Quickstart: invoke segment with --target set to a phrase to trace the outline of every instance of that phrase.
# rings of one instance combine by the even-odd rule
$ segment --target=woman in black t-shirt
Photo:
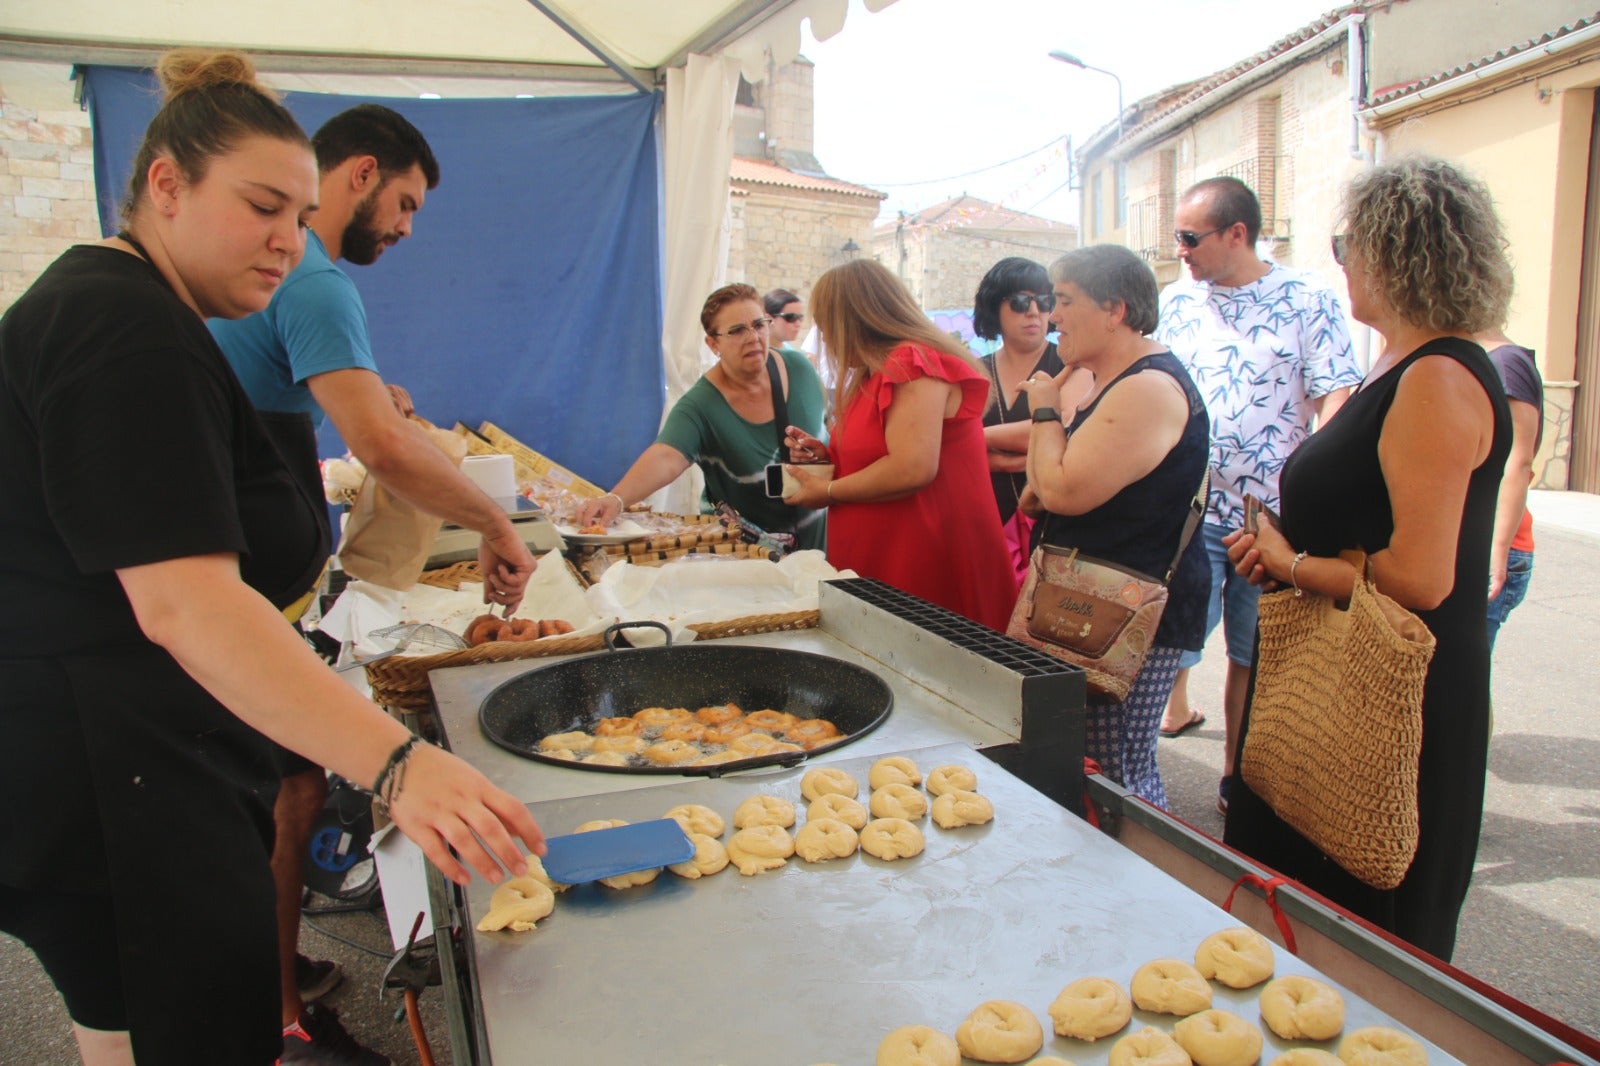
[[[165,56],[161,73],[169,95],[136,158],[124,230],[116,238],[68,250],[0,320],[0,603],[0,842],[0,927],[32,946],[67,1002],[85,1062],[272,1064],[282,1051],[268,812],[254,792],[274,779],[266,736],[357,782],[380,782],[393,820],[456,882],[525,868],[513,837],[542,852],[541,834],[524,807],[453,756],[425,744],[333,675],[279,613],[310,590],[326,553],[313,501],[294,483],[202,321],[260,311],[303,252],[305,221],[317,196],[317,169],[304,134],[237,53],[188,53]]]

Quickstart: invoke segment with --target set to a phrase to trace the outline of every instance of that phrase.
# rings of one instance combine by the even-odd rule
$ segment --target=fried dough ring
[[[776,869],[785,865],[788,857],[794,854],[794,841],[785,829],[776,825],[759,825],[741,829],[732,836],[727,845],[728,858],[738,869],[741,875],[752,876],[765,870]]]
[[[664,728],[661,733],[662,740],[696,743],[700,742],[703,738],[707,728],[702,722],[690,720],[676,722]]]
[[[829,720],[813,718],[797,720],[784,734],[786,739],[809,748],[826,743],[840,736],[840,730]]]
[[[865,807],[853,798],[837,794],[824,794],[813,801],[806,811],[808,820],[814,819],[831,818],[841,821],[859,832],[869,821],[869,814]]]
[[[741,717],[708,728],[702,738],[704,743],[719,745],[729,745],[752,732],[753,727]]]
[[[1114,1034],[1128,1025],[1132,1014],[1132,1004],[1127,993],[1116,982],[1100,977],[1088,977],[1073,981],[1063,988],[1048,1009],[1056,1034],[1090,1042]]]
[[[607,750],[605,751],[597,751],[583,757],[578,761],[589,764],[613,766],[630,766],[629,756],[619,751]]]
[[[754,757],[769,754],[779,742],[774,738],[766,733],[751,731],[728,744],[728,750],[740,753],[741,757]]]
[[[554,908],[554,894],[546,884],[530,875],[510,879],[496,888],[491,897],[489,910],[476,926],[478,931],[496,931],[508,928],[520,932],[534,929],[537,921],[549,915]]]
[[[1387,1027],[1376,1026],[1359,1029],[1348,1034],[1339,1044],[1338,1057],[1348,1066],[1425,1066],[1427,1059],[1423,1045],[1407,1033]]]
[[[870,789],[875,790],[889,784],[920,785],[922,778],[921,773],[912,760],[903,756],[891,756],[877,760],[870,769],[868,781]]]
[[[775,826],[786,828],[795,825],[796,813],[794,805],[786,800],[771,795],[754,795],[741,802],[733,813],[733,824],[737,830],[758,826]]]
[[[644,727],[642,723],[630,717],[610,717],[599,720],[594,727],[594,733],[599,736],[638,736],[642,734]]]
[[[958,1027],[955,1035],[957,1044],[963,1055],[976,1061],[994,1063],[1021,1063],[1042,1049],[1044,1037],[1042,1026],[1028,1008],[1017,1002],[996,1000],[982,1003]]]
[[[584,731],[572,731],[548,735],[541,739],[538,744],[540,751],[547,754],[556,750],[579,751],[589,751],[595,746],[596,737]]]
[[[1259,1059],[1264,1041],[1261,1031],[1232,1012],[1212,1008],[1189,1016],[1175,1024],[1173,1038],[1186,1051],[1197,1066],[1253,1066]]]
[[[932,816],[935,823],[942,828],[953,828],[987,823],[994,818],[994,810],[992,802],[978,793],[964,790],[954,790],[938,796],[931,805]]]
[[[463,637],[470,646],[477,646],[487,642],[491,639],[490,630],[498,631],[502,620],[498,616],[491,614],[483,614],[472,619],[464,630]]]
[[[830,818],[809,819],[795,836],[795,854],[804,861],[811,863],[822,862],[837,858],[846,858],[855,853],[859,846],[859,838],[856,830],[840,820]]]
[[[647,707],[635,713],[632,717],[644,727],[659,729],[692,718],[690,712],[683,708]]]
[[[855,778],[845,771],[832,768],[816,768],[805,773],[801,780],[801,795],[809,804],[824,795],[840,795],[854,799],[859,793],[859,786]]]
[[[608,752],[614,752],[626,755],[638,754],[646,748],[647,742],[642,736],[634,735],[613,735],[596,737],[592,746],[592,750],[597,753]]]
[[[648,760],[658,765],[677,765],[698,758],[703,752],[695,745],[683,740],[662,740],[644,749],[641,754]]]
[[[922,832],[912,822],[899,818],[882,818],[869,822],[860,832],[861,849],[879,859],[889,861],[915,856],[923,851],[925,842]]]
[[[1121,1038],[1111,1047],[1107,1066],[1193,1066],[1190,1057],[1176,1041],[1164,1031],[1151,1026]]]
[[[874,816],[880,818],[897,818],[909,820],[921,819],[928,811],[928,801],[921,791],[909,785],[893,783],[875,789],[869,799],[869,809]]]
[[[694,712],[694,717],[703,724],[709,726],[718,726],[743,718],[743,713],[736,704],[728,704],[702,707]]]
[[[1259,1004],[1263,1020],[1276,1035],[1284,1039],[1332,1040],[1344,1026],[1345,1010],[1342,998],[1333,987],[1321,981],[1301,975],[1286,975],[1269,983],[1260,993]]]
[[[1212,988],[1192,965],[1177,959],[1165,958],[1151,961],[1140,967],[1132,978],[1130,990],[1133,1001],[1141,1009],[1158,1013],[1186,1016],[1210,1008],[1212,1000]]]
[[[692,880],[715,874],[725,868],[730,862],[728,853],[724,845],[714,837],[703,833],[689,833],[690,840],[695,844],[695,853],[692,858],[681,863],[671,864],[667,868],[676,875]]]
[[[1221,930],[1204,939],[1195,951],[1195,966],[1202,976],[1234,989],[1247,989],[1272,977],[1275,963],[1272,945],[1262,935],[1247,927],[1240,926]]]
[[[875,1066],[960,1066],[961,1053],[955,1041],[945,1034],[926,1026],[917,1025],[898,1028],[887,1034],[880,1043],[876,1051]]]
[[[730,762],[749,757],[738,752],[724,750],[705,755],[693,761],[690,765],[712,765]]]
[[[926,788],[929,794],[936,797],[955,790],[976,791],[977,781],[975,772],[965,766],[957,765],[944,765],[933,769],[927,777]]]
[[[751,713],[745,716],[745,720],[754,728],[771,732],[783,732],[791,728],[799,720],[793,714],[772,709],[763,709]]]
[[[714,810],[700,804],[681,804],[666,811],[663,817],[675,820],[688,833],[692,835],[698,833],[716,838],[720,838],[725,828],[724,818]]]

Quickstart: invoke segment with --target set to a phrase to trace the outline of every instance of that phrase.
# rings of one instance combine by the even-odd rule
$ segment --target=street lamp
[[[1123,121],[1123,88],[1119,77],[1114,72],[1088,64],[1073,54],[1060,50],[1053,50],[1048,54],[1051,58],[1081,69],[1098,72],[1110,76],[1116,82],[1118,95],[1117,123],[1119,142],[1124,132]]]

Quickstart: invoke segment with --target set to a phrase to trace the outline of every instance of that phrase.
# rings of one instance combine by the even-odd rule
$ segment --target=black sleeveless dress
[[[1479,380],[1494,406],[1494,435],[1488,457],[1471,473],[1457,542],[1454,589],[1436,609],[1416,612],[1438,640],[1424,689],[1422,750],[1419,771],[1420,843],[1406,879],[1393,890],[1376,890],[1350,875],[1279,819],[1235,772],[1224,842],[1439,958],[1451,959],[1459,916],[1473,870],[1482,817],[1489,732],[1489,657],[1485,617],[1490,551],[1497,495],[1511,440],[1510,411],[1494,367],[1480,347],[1468,341],[1441,337],[1423,345],[1378,379],[1363,385],[1325,427],[1309,438],[1289,457],[1280,479],[1284,533],[1292,545],[1319,557],[1358,547],[1372,554],[1387,547],[1394,528],[1390,500],[1378,456],[1378,441],[1402,375],[1419,357],[1441,353],[1465,365]],[[1248,707],[1239,743],[1249,734]]]

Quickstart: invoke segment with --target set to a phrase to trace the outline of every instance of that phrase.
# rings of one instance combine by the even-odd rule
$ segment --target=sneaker
[[[336,987],[342,981],[342,970],[338,963],[330,960],[312,960],[305,955],[297,954],[294,963],[296,984],[302,1002],[308,1004],[321,999]]]
[[[279,1061],[281,1065],[302,1064],[306,1066],[391,1066],[390,1059],[361,1045],[342,1026],[334,1009],[313,1003],[303,1009],[298,1020],[283,1030],[283,1051]]]
[[[1219,781],[1217,808],[1222,815],[1226,816],[1228,812],[1231,789],[1231,778],[1223,777]]]

